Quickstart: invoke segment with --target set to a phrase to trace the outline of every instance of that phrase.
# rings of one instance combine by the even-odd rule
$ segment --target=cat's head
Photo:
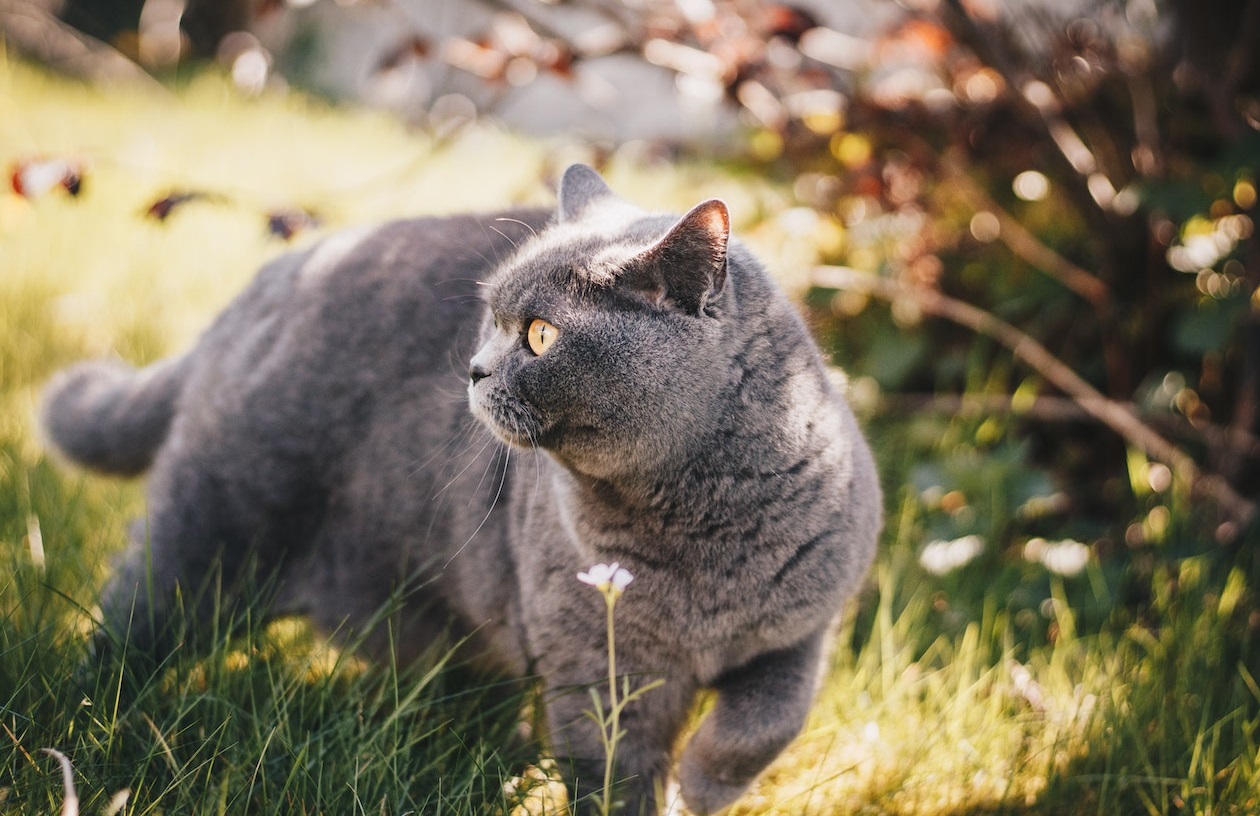
[[[486,314],[479,349],[470,362],[469,398],[473,414],[510,445],[543,447],[572,468],[600,478],[649,466],[681,452],[711,418],[729,370],[723,349],[728,304],[727,279],[729,216],[724,203],[708,200],[681,217],[649,214],[616,197],[592,169],[576,164],[563,175],[555,222],[518,250],[485,286]]]

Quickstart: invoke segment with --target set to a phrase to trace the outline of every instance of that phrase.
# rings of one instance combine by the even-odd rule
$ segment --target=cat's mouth
[[[472,414],[497,437],[508,445],[524,448],[535,448],[541,446],[540,442],[550,429],[550,423],[545,422],[526,404],[505,395],[501,391],[484,386],[470,385],[469,390],[469,404]]]
[[[479,383],[468,386],[470,412],[501,441],[513,447],[548,450],[554,453],[563,450],[578,450],[601,447],[607,444],[607,438],[597,425],[586,423],[572,416],[564,417],[544,413],[530,404],[488,383]]]

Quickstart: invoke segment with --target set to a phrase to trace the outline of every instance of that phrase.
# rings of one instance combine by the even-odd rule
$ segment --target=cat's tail
[[[56,375],[45,389],[40,421],[46,437],[66,457],[85,467],[106,473],[129,476],[140,474],[148,468],[166,438],[176,410],[178,400],[191,369],[192,356],[188,354],[163,361],[139,370],[119,361],[102,360],[80,363]]]

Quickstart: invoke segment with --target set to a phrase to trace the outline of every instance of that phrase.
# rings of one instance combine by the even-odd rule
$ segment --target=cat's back
[[[216,320],[188,356],[187,373],[168,438],[157,456],[151,482],[163,486],[185,472],[231,484],[250,514],[274,507],[310,516],[332,496],[358,490],[380,506],[404,503],[445,473],[437,471],[421,480],[409,477],[460,433],[466,410],[462,387],[482,308],[477,284],[547,219],[547,212],[529,210],[453,217],[416,219],[341,231],[303,251],[287,254],[268,264]]]
[[[267,264],[203,335],[195,354],[198,363],[189,392],[216,395],[204,403],[217,413],[231,412],[248,425],[251,417],[267,425],[281,424],[286,436],[307,426],[355,431],[347,421],[355,404],[400,390],[423,389],[449,379],[458,391],[481,310],[477,284],[547,221],[547,211],[529,209],[482,214],[400,220],[377,226],[349,227],[302,251],[286,254]]]
[[[371,343],[383,344],[379,351],[413,352],[447,344],[452,328],[479,311],[477,287],[497,265],[546,222],[547,212],[542,210],[518,210],[495,213],[409,219],[371,226],[351,227],[333,234],[304,251],[286,254],[268,264],[207,332],[205,340],[224,349],[245,345],[263,329],[272,346],[286,332],[302,331],[305,343],[321,343],[317,356],[328,364],[328,355],[353,357]]]

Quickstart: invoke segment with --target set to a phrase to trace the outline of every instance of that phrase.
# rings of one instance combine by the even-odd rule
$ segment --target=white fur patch
[[[613,239],[626,233],[631,225],[651,215],[642,209],[611,198],[602,201],[579,219],[553,225],[523,247],[516,257],[515,264],[525,264],[535,258],[594,235]],[[588,261],[588,271],[595,277],[605,274],[612,275],[631,257],[649,248],[649,244],[639,246],[616,240]]]
[[[376,226],[364,225],[346,229],[329,236],[316,246],[302,267],[300,273],[301,283],[313,283],[324,277],[337,267],[340,262],[377,230]]]

